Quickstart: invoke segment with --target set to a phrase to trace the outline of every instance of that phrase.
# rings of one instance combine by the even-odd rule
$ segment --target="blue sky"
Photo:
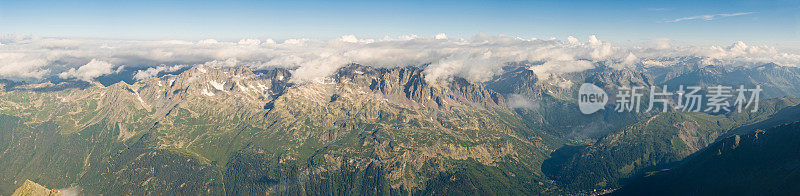
[[[571,35],[583,40],[594,33],[602,39],[619,43],[636,42],[656,38],[669,38],[679,43],[712,44],[728,44],[734,41],[780,45],[800,45],[800,1],[758,1],[754,0],[736,1],[580,1],[558,2],[523,1],[349,1],[338,2],[318,1],[42,1],[35,0],[25,1],[0,0],[0,34],[18,34],[51,37],[68,37],[153,40],[158,39],[182,39],[193,40],[211,38],[223,40],[237,40],[243,38],[272,38],[278,40],[293,38],[331,39],[346,34],[353,34],[360,38],[377,38],[413,34],[421,36],[432,36],[438,33],[445,33],[451,38],[468,38],[478,33],[499,34],[528,38],[535,37],[543,39],[554,37],[561,39]]]

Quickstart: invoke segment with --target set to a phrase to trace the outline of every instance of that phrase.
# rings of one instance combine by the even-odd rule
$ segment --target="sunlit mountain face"
[[[144,2],[122,3],[82,1],[78,2],[0,3],[0,30],[0,195],[607,195],[797,195],[800,187],[800,50],[796,37],[798,4],[790,2],[603,2],[391,2],[189,2]]]

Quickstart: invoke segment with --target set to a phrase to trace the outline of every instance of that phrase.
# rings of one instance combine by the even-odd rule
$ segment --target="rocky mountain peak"
[[[12,195],[13,196],[60,196],[63,194],[62,193],[55,189],[49,189],[39,184],[29,180],[25,180],[25,181],[20,187],[16,189]]]

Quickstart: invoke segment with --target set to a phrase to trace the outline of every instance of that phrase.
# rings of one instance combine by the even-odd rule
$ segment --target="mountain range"
[[[356,194],[367,195],[534,194],[601,194],[618,190],[615,195],[665,189],[678,194],[700,194],[735,186],[741,180],[762,180],[748,185],[762,187],[775,193],[791,191],[785,187],[796,187],[797,123],[796,113],[800,111],[800,69],[769,64],[751,67],[733,66],[702,66],[684,59],[688,63],[669,67],[639,67],[632,69],[597,68],[571,73],[540,75],[531,70],[537,63],[508,64],[500,75],[482,83],[456,77],[438,81],[427,81],[424,65],[392,68],[382,68],[353,64],[338,69],[333,75],[308,82],[293,82],[291,69],[252,70],[245,67],[225,68],[198,66],[141,80],[108,77],[96,82],[69,81],[33,83],[0,80],[0,195],[8,195],[29,180],[53,188],[80,186],[87,194],[133,195],[150,194],[198,194],[231,195],[272,194],[311,195]],[[760,86],[764,89],[758,111],[710,113],[674,111],[662,112],[617,112],[613,102],[597,113],[581,114],[577,102],[578,87],[583,83],[592,83],[612,93],[625,86],[730,85]],[[714,189],[697,190],[711,184]],[[731,179],[723,183],[713,179]]]

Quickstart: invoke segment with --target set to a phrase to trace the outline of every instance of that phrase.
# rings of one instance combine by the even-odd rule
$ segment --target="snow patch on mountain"
[[[210,83],[209,84],[217,90],[224,91],[224,86],[226,82],[224,81],[221,83],[216,82],[218,81],[213,80],[208,82]]]
[[[212,92],[208,91],[207,87],[206,89],[205,87],[202,92],[202,94],[210,97],[214,96],[216,95]]]

